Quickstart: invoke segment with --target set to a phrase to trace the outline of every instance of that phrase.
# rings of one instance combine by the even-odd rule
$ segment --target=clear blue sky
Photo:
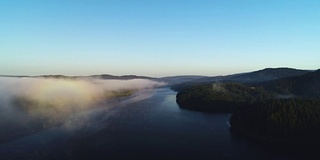
[[[220,75],[257,70],[267,67],[291,67],[305,69],[320,69],[320,0],[314,0],[174,0],[106,0],[102,1],[90,0],[0,0],[0,75],[28,75],[51,74],[80,75],[100,74],[102,73],[119,75],[126,74],[135,74],[159,77],[169,75]]]

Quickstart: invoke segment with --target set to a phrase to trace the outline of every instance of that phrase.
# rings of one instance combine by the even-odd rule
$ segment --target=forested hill
[[[300,76],[290,77],[285,78],[267,82],[261,83],[256,85],[264,88],[267,90],[276,92],[282,94],[288,94],[305,97],[316,98],[320,98],[320,68],[319,70],[305,74]]]
[[[309,73],[313,72],[309,70],[302,70],[290,68],[267,68],[265,69],[247,73],[242,73],[224,76],[208,77],[201,78],[180,83],[177,83],[170,87],[174,90],[178,91],[182,90],[184,88],[189,87],[203,83],[224,82],[236,82],[250,84],[259,84],[265,82],[271,81],[284,78],[300,76]]]
[[[289,68],[267,68],[265,69],[253,72],[246,74],[240,75],[233,78],[232,79],[236,81],[243,82],[260,82],[273,80],[288,77],[297,76],[305,74],[311,72],[306,70],[301,70]]]
[[[277,79],[279,79],[287,77],[298,76],[311,72],[312,71],[306,70],[302,70],[290,68],[266,68],[264,69],[252,72],[235,74],[234,75],[220,76],[203,78],[196,81],[194,82],[201,82],[228,81],[236,82],[249,83],[253,83],[269,81]]]
[[[250,86],[238,83],[233,83],[229,82],[227,83],[208,83],[198,84],[184,88],[180,91],[178,93],[176,97],[177,102],[181,108],[200,111],[207,111],[232,112],[235,108],[244,106],[248,104],[256,102],[263,101],[274,98],[275,96],[274,94],[264,91],[264,89],[256,87],[250,87]]]

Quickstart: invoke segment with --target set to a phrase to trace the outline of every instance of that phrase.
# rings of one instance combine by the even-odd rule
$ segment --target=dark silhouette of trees
[[[244,133],[248,133],[264,137],[289,141],[320,141],[320,100],[304,99],[274,99],[269,101],[256,103],[250,105],[246,107],[241,108],[234,112],[230,119],[230,123],[232,127],[239,131]]]
[[[194,85],[189,86],[182,89],[178,93],[176,97],[178,103],[180,107],[193,110],[206,111],[225,111],[229,112],[233,111],[236,107],[240,107],[245,105],[251,103],[258,101],[261,101],[275,97],[273,94],[265,91],[261,88],[253,87],[238,83],[233,83],[209,83]]]

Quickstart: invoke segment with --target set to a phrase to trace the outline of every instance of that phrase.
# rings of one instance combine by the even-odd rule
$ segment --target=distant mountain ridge
[[[90,78],[107,79],[123,80],[138,79],[158,79],[156,78],[144,76],[130,75],[126,75],[118,76],[106,74],[100,74],[102,75],[98,75],[82,76],[74,76],[56,75],[48,75],[30,76],[13,76],[1,75],[0,77],[12,77],[21,78],[25,77],[36,78],[45,78],[62,79],[73,79]]]
[[[131,75],[126,75],[118,76],[107,74],[100,74],[100,75],[80,76],[75,76],[55,75],[49,75],[29,76],[12,76],[0,75],[0,77],[7,77],[22,78],[26,77],[33,78],[41,78],[60,79],[91,79],[89,78],[108,80],[127,80],[140,79],[144,79],[167,83],[166,87],[167,86],[170,86],[175,84],[184,82],[196,80],[197,79],[207,77],[205,76],[201,76],[195,75],[197,76],[192,75],[174,76],[165,77],[157,78],[145,76]]]
[[[181,76],[175,76],[165,77],[159,78],[156,80],[162,81],[166,81],[164,82],[168,83],[169,86],[176,84],[188,82],[197,80],[203,78],[207,77],[205,76],[200,76],[188,75],[185,75]]]
[[[130,75],[126,75],[118,76],[106,74],[102,74],[100,75],[92,75],[88,77],[93,78],[108,79],[124,80],[137,79],[156,79],[156,78],[144,76]]]
[[[311,72],[310,70],[304,70],[289,68],[267,68],[260,70],[246,73],[234,74],[233,75],[221,76],[211,77],[199,79],[194,82],[204,82],[223,81],[229,81],[245,83],[255,83],[269,81],[277,79],[279,79],[287,77],[297,76],[305,74]]]
[[[320,98],[320,69],[318,69],[318,70],[298,76],[284,78],[266,82],[264,82],[256,85],[264,87],[267,90],[273,91],[284,94],[290,94],[305,97],[309,97]]]
[[[229,82],[252,83],[260,83],[288,77],[300,76],[311,72],[313,71],[308,70],[304,70],[289,68],[267,68],[260,70],[251,72],[234,74],[225,76],[216,76],[212,77],[193,75],[173,76],[157,78],[145,76],[131,75],[127,75],[117,76],[108,74],[104,74],[87,76],[75,76],[55,75],[51,75],[29,76],[2,76],[5,77],[16,77],[20,78],[22,77],[45,78],[68,79],[91,78],[95,78],[107,80],[122,80],[143,79],[147,79],[162,82],[166,82],[169,86],[177,84],[190,83],[190,84],[194,83],[213,82]]]

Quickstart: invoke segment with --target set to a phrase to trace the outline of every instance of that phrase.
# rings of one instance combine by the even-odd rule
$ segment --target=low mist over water
[[[137,90],[162,86],[165,84],[149,80],[142,79],[124,80],[112,80],[90,79],[58,79],[36,78],[14,78],[0,77],[0,142],[8,140],[15,137],[21,136],[60,124],[66,121],[66,119],[85,110],[93,108],[102,103],[105,103],[104,108],[108,107],[105,102],[116,97],[127,96],[137,91]],[[72,128],[72,124],[69,124],[69,128]]]

